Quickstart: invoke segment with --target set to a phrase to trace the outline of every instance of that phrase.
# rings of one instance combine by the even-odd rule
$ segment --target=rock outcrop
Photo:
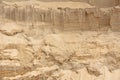
[[[0,80],[120,80],[120,50],[120,22],[119,24],[120,18],[120,13],[119,0],[43,0],[5,0],[1,0],[0,5]]]
[[[100,8],[96,8],[91,6],[78,8],[67,8],[67,6],[66,5],[63,9],[62,5],[58,5],[61,6],[55,9],[51,7],[46,9],[42,9],[41,6],[32,5],[28,5],[22,6],[18,5],[18,3],[15,4],[10,6],[9,6],[10,4],[6,6],[7,5],[2,5],[0,6],[1,10],[0,13],[1,19],[8,19],[17,22],[21,22],[25,24],[32,25],[41,24],[43,21],[43,23],[47,23],[50,26],[52,26],[56,28],[60,28],[64,30],[83,30],[106,31],[110,29],[113,31],[118,31],[119,29],[119,10],[120,8],[118,7],[112,8],[104,8],[106,9]],[[38,5],[42,4],[43,3],[38,3]],[[93,23],[94,21],[94,25]]]

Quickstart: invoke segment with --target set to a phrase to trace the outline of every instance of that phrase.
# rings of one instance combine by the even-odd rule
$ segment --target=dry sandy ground
[[[27,1],[21,2],[23,1],[19,2],[2,2],[8,5],[16,5],[21,6],[32,5],[42,8],[46,9],[47,7],[47,9],[50,8],[54,9],[57,8],[61,7],[62,8],[67,8],[65,7],[72,8],[91,8],[95,6],[92,6],[86,3],[82,2],[47,2],[33,1]]]
[[[23,22],[19,23],[9,19],[4,18],[6,19],[0,19],[0,80],[120,80],[120,32],[114,32],[110,30],[106,31],[91,31],[69,30],[65,31],[54,27],[50,27],[50,26],[43,22],[39,22],[43,24],[39,25],[24,25],[28,23]],[[49,8],[55,9],[59,7],[60,7],[67,8],[65,7],[74,8],[90,8],[94,7],[86,3],[80,2],[46,2],[48,3],[43,2],[33,1],[15,2],[7,2],[3,1],[4,5],[8,6],[16,6],[37,5],[37,7],[46,9]],[[8,12],[9,14],[9,10],[8,8]]]
[[[1,79],[6,80],[22,80],[20,79],[27,80],[78,80],[88,80],[88,78],[91,80],[118,80],[120,79],[119,75],[120,71],[119,72],[120,64],[120,50],[119,52],[120,44],[120,37],[119,32],[110,32],[112,31],[104,32],[91,31],[79,32],[71,31],[65,32],[53,33],[51,29],[45,28],[43,29],[39,28],[29,29],[29,27],[23,27],[14,23],[7,23],[7,22],[2,26],[1,24],[0,33],[0,40],[1,38],[0,45],[0,69],[1,67],[0,75]],[[8,25],[10,26],[9,28],[8,30]]]

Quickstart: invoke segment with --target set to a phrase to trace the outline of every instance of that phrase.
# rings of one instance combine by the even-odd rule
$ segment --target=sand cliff
[[[120,49],[119,51],[120,45],[119,46],[120,41],[120,13],[119,0],[0,0],[0,80],[120,80]]]

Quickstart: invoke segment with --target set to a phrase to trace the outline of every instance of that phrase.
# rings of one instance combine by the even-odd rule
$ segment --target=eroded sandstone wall
[[[114,9],[112,8],[106,11],[101,9],[102,8],[84,8],[86,9],[79,8],[75,9],[69,8],[65,8],[51,9],[53,8],[47,9],[45,10],[38,7],[37,9],[35,6],[27,6],[23,7],[13,6],[1,6],[0,9],[1,7],[0,15],[3,20],[6,19],[8,19],[17,22],[21,22],[30,24],[34,24],[43,22],[47,23],[52,26],[63,28],[65,30],[79,29],[80,30],[101,30],[105,31],[109,29],[113,30],[114,31],[118,31],[120,29],[119,26],[120,26],[119,21],[119,17],[120,11],[119,13],[120,8],[118,7],[114,8]]]
[[[120,22],[119,24],[120,18],[120,7],[113,3],[116,0],[98,0],[88,0],[85,4],[83,0],[73,0],[77,2],[51,2],[52,0],[44,0],[44,2],[33,0],[28,1],[24,0],[4,0],[0,5],[0,80],[120,80],[120,34]],[[62,0],[54,0],[57,1],[64,1]],[[106,2],[103,4],[101,3]],[[90,3],[91,5],[87,4]]]

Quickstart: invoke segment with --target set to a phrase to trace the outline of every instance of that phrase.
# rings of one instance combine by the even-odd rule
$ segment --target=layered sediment
[[[120,45],[120,22],[119,24],[120,18],[120,13],[119,0],[60,0],[22,0],[1,0],[0,3],[0,80],[89,80],[120,80],[120,49],[119,51]]]
[[[0,15],[3,20],[6,19],[13,20],[11,21],[18,22],[22,22],[25,24],[30,24],[34,25],[38,23],[38,24],[42,22],[49,24],[50,26],[57,27],[61,28],[65,30],[73,29],[80,30],[84,30],[105,31],[110,29],[113,31],[119,31],[119,11],[119,6],[106,8],[97,8],[94,6],[90,6],[89,4],[80,2],[76,3],[77,2],[73,2],[65,4],[64,4],[65,2],[56,2],[51,3],[49,2],[45,3],[43,2],[33,3],[33,5],[29,5],[30,3],[27,6],[27,2],[23,4],[20,2],[19,2],[15,4],[5,3],[8,5],[1,5],[0,8],[1,8]],[[69,6],[73,4],[77,4],[72,6]],[[58,3],[60,4],[56,5],[54,5]],[[50,6],[45,6],[48,5]],[[85,4],[85,8],[84,6]],[[94,25],[93,23],[94,21]]]

